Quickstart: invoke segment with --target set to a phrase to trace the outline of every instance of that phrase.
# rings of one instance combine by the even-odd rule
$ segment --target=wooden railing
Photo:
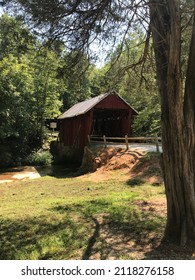
[[[131,142],[136,143],[151,143],[156,145],[156,151],[158,152],[160,151],[159,146],[161,145],[159,145],[161,141],[161,137],[156,136],[152,137],[128,137],[126,134],[125,137],[109,137],[104,135],[102,136],[88,135],[88,143],[90,144],[95,142],[99,142],[104,144],[104,145],[106,148],[108,144],[114,143],[125,144],[127,151],[129,148],[130,141]]]

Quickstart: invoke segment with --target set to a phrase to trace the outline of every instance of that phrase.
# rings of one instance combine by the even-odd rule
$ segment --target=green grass
[[[132,238],[139,239],[144,234],[148,233],[161,234],[166,220],[152,212],[142,211],[134,202],[138,200],[147,200],[157,196],[164,196],[163,186],[155,187],[148,185],[138,185],[131,187],[126,181],[122,182],[118,179],[119,174],[108,181],[94,182],[90,182],[82,177],[68,178],[63,178],[45,177],[28,181],[0,184],[0,259],[20,260],[27,259],[35,260],[48,259],[84,259],[89,258],[94,246],[101,253],[107,249],[105,243],[100,235],[100,229],[105,225],[109,233],[114,235],[118,232],[125,234],[132,234]],[[103,254],[101,258],[106,258]]]

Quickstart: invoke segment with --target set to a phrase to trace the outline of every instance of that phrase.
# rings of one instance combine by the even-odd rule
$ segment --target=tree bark
[[[180,63],[181,59],[181,31],[180,4],[180,0],[156,0],[150,2],[149,5],[151,20],[151,26],[155,56],[157,71],[157,80],[161,99],[162,139],[163,149],[162,164],[167,200],[167,223],[165,233],[165,238],[172,239],[184,244],[192,239],[195,240],[195,140],[195,63],[195,21],[194,25],[189,56],[188,69],[185,84],[185,93],[183,87],[182,75]]]

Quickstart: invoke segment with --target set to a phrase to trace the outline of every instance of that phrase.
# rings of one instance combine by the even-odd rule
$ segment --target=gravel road
[[[136,151],[136,150],[138,151],[139,150],[147,152],[156,152],[157,150],[156,146],[155,144],[139,143],[129,143],[129,149]],[[125,144],[111,143],[112,144],[107,144],[108,147],[119,147],[124,148],[126,147]],[[162,151],[162,147],[159,143],[159,149],[161,153]],[[98,145],[100,145],[99,143]],[[102,143],[101,145],[103,145]]]

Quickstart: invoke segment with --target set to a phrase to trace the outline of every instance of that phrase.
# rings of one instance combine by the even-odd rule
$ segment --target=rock
[[[84,149],[84,152],[81,167],[80,165],[79,172],[81,174],[83,174],[91,172],[95,172],[97,170],[98,164],[96,163],[96,159],[92,151],[86,146]]]

